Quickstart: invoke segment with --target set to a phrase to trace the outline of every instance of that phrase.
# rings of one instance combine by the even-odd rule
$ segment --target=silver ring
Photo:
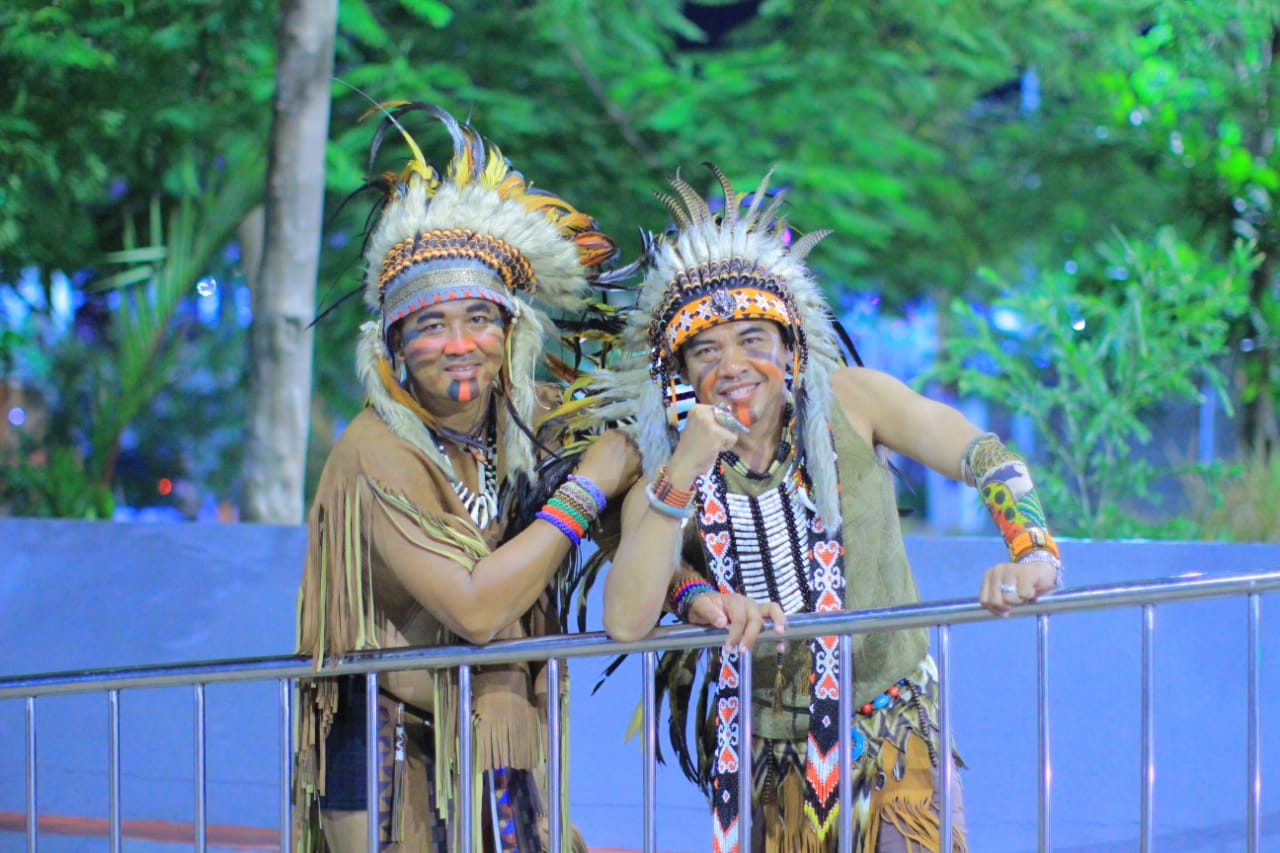
[[[719,425],[724,428],[742,434],[744,434],[749,431],[747,427],[741,423],[728,407],[721,404],[713,406],[714,418]]]
[[[1004,593],[1012,593],[1016,594],[1018,591],[1017,584],[1010,584],[1006,583],[1000,585],[1000,590]]]

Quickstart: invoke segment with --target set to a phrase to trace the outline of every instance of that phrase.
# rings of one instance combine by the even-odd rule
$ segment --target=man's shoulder
[[[400,458],[401,463],[408,460],[402,457],[419,455],[415,447],[409,442],[395,433],[379,415],[372,406],[363,409],[346,425],[329,455],[330,462],[358,466],[367,463],[370,458]]]

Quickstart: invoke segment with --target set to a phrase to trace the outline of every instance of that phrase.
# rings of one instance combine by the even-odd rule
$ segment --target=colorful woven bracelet
[[[557,499],[576,511],[585,518],[593,520],[599,515],[596,504],[590,494],[575,484],[566,482],[554,493],[553,498]]]
[[[563,521],[571,526],[580,537],[585,534],[585,528],[573,514],[564,510],[563,508],[552,503],[548,503],[543,506],[542,511],[546,512],[559,518]]]
[[[557,493],[550,498],[544,506],[544,509],[551,508],[557,509],[569,516],[584,533],[591,523],[593,519],[584,515],[580,510],[576,508],[566,501]]]
[[[708,593],[715,592],[715,587],[704,581],[694,581],[683,584],[677,595],[674,608],[677,616],[683,621],[687,621],[688,611],[693,601],[701,595]]]
[[[549,512],[545,508],[537,513],[535,517],[548,522],[552,524],[564,534],[576,548],[581,542],[581,534],[577,533],[571,525],[557,516]]]
[[[697,577],[686,577],[683,581],[670,589],[669,596],[674,610],[681,594],[687,589],[707,582]]]
[[[606,497],[602,490],[588,477],[575,473],[568,475],[567,480],[574,483],[583,489],[596,503],[596,514],[603,512],[607,503]]]

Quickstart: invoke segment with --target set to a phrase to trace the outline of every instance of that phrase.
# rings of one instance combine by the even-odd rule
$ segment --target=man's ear
[[[397,321],[388,331],[387,338],[387,342],[388,348],[396,360],[402,360],[402,330],[401,321]]]
[[[688,368],[687,363],[683,355],[683,348],[676,355],[676,360],[677,370],[676,374],[680,382],[686,385],[692,386],[692,380]]]

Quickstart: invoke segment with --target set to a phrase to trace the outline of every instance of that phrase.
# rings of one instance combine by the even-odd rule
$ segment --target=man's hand
[[[1057,572],[1052,564],[1040,561],[1026,561],[1019,563],[1001,563],[989,569],[984,575],[978,600],[985,608],[998,615],[1007,616],[1017,605],[1033,601],[1041,595],[1054,590]]]
[[[627,491],[640,475],[640,454],[630,439],[619,430],[608,430],[594,440],[584,452],[575,472],[593,481],[610,500]]]
[[[687,617],[688,623],[709,627],[729,629],[724,648],[726,653],[737,648],[744,653],[748,652],[763,629],[763,620],[768,619],[772,621],[773,630],[781,635],[786,629],[786,616],[779,604],[772,602],[761,604],[746,596],[739,594],[704,593],[694,598],[689,607]],[[778,640],[777,647],[779,652],[783,651],[784,643]]]
[[[669,463],[668,472],[676,488],[685,489],[699,476],[703,474],[714,464],[720,453],[732,449],[737,442],[740,432],[725,427],[718,419],[716,410],[710,405],[697,404],[690,408],[676,448]]]

